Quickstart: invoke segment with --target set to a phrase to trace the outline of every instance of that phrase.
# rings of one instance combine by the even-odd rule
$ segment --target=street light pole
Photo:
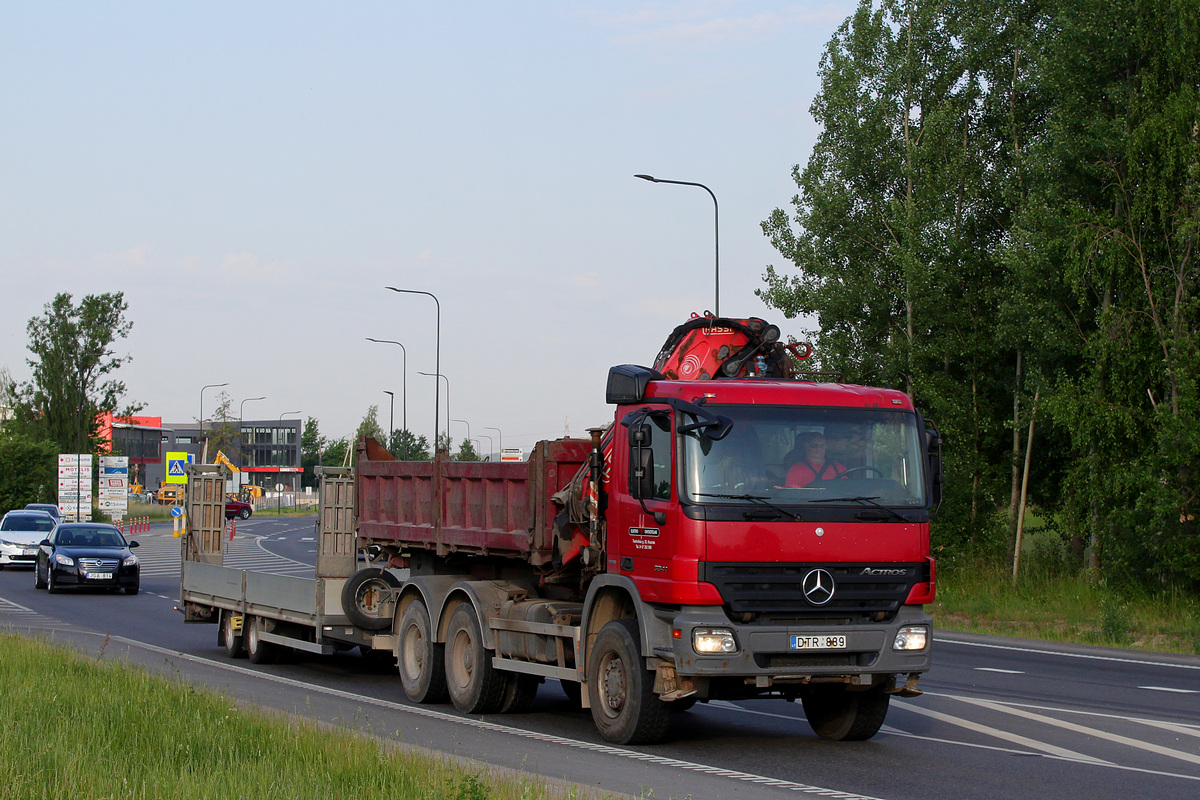
[[[239,407],[239,446],[238,450],[239,462],[239,466],[246,467],[246,452],[243,428],[244,412],[244,406],[245,402],[256,401],[266,399],[264,395],[263,397],[248,398],[241,401]]]
[[[454,419],[453,422],[457,422],[461,423],[465,425],[467,429],[467,441],[471,440],[471,436],[469,423],[465,420],[459,419]]]
[[[500,429],[496,427],[486,426],[485,425],[485,429],[489,430],[493,430],[497,432],[498,436],[499,446],[499,451],[502,458],[503,448],[502,435]]]
[[[386,445],[389,451],[394,431],[394,392],[386,390],[383,390],[385,394],[389,394],[390,402],[389,427]]]
[[[490,456],[491,452],[494,448],[494,442],[491,436],[486,434],[481,434],[481,437],[488,438],[489,440],[489,455],[488,453],[489,458],[486,460],[490,460]]]
[[[369,341],[380,343],[385,343],[397,345],[402,349],[402,428],[407,432],[406,400],[406,349],[402,343],[392,340],[381,340],[368,337],[364,337]],[[407,439],[405,439],[403,445],[402,458],[407,461]],[[389,430],[389,438],[392,433]]]
[[[228,386],[228,383],[207,385],[203,386],[200,392],[200,409],[199,424],[201,432],[202,433],[204,429],[203,403],[203,392],[208,388],[218,388]]]
[[[714,236],[715,248],[715,297],[714,312],[716,316],[720,317],[719,308],[719,210],[715,194],[704,184],[694,182],[660,179],[646,174],[638,174],[634,177],[656,183],[695,186],[703,189],[708,192],[714,203],[714,226],[715,232]]]
[[[294,411],[290,412],[285,412],[279,416],[279,422],[282,422],[283,417],[289,415],[296,414],[300,414],[300,411]],[[295,489],[294,484],[291,488],[294,490]],[[299,449],[299,442],[297,445],[297,449]],[[294,477],[292,480],[294,481]]]
[[[434,294],[426,291],[402,289],[388,286],[387,289],[400,293],[406,293],[427,295],[433,299],[437,308],[436,321],[435,360],[435,374],[440,374],[440,303]],[[435,380],[435,426],[434,430],[435,436],[434,451],[436,454],[439,423],[439,388]]]
[[[436,373],[418,372],[422,375],[439,377],[446,381],[447,391],[447,400],[446,404],[447,412],[447,419],[450,420],[450,390],[448,378],[440,373]],[[446,429],[447,437],[447,444],[449,448],[451,443],[449,429],[449,421]],[[435,428],[435,434],[434,451],[436,454],[437,446],[437,432]],[[438,395],[435,390],[435,405],[438,401]],[[435,386],[439,385],[435,379]],[[435,414],[435,423],[437,418]]]

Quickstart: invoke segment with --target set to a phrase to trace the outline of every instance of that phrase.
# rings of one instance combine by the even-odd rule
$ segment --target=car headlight
[[[720,628],[698,628],[693,630],[693,648],[699,654],[734,653],[738,651],[738,644],[731,630]]]
[[[928,643],[928,627],[924,625],[903,626],[898,632],[892,646],[894,651],[913,651],[925,649]]]
[[[135,566],[139,563],[137,557],[132,555],[122,560],[122,566]]]
[[[54,556],[54,561],[63,566],[73,567],[74,563],[73,559],[64,555],[56,553]]]
[[[17,544],[6,539],[0,539],[0,545],[7,546],[17,546]]]

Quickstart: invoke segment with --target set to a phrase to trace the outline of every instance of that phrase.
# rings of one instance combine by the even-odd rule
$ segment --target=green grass
[[[982,559],[951,564],[939,563],[937,601],[926,608],[940,629],[1004,635],[1065,642],[1106,645],[1163,652],[1200,655],[1200,599],[1186,594],[1155,594],[1127,589],[1121,590],[1091,579],[1085,571],[1038,569],[1035,563],[1024,571],[1015,587],[1012,582],[1011,565]]]
[[[0,693],[6,709],[0,720],[0,752],[8,754],[0,787],[0,798],[178,798],[224,800],[234,797],[326,800],[330,797],[475,800],[522,800],[581,797],[579,787],[550,787],[542,778],[482,767],[475,769],[386,743],[363,732],[333,729],[256,710],[225,696],[125,665],[96,660],[47,642],[0,633]]]

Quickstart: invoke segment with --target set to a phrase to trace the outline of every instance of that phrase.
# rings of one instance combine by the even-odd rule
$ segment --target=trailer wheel
[[[815,686],[802,700],[804,710],[810,726],[822,738],[841,741],[859,741],[870,739],[878,732],[886,717],[890,696],[884,692],[882,686],[865,691],[848,691],[842,686]]]
[[[264,641],[260,638],[262,622],[259,617],[245,617],[243,623],[243,629],[247,654],[250,661],[255,664],[267,664],[274,663],[278,656],[279,650],[278,646],[273,643]]]
[[[499,709],[499,713],[525,713],[531,708],[542,681],[539,677],[520,673],[510,673],[507,677],[503,698]]]
[[[227,611],[222,614],[222,622],[220,630],[220,636],[221,642],[230,658],[240,658],[245,657],[245,640],[241,632],[234,632],[233,627],[234,613]]]
[[[594,724],[607,741],[620,744],[641,744],[659,742],[667,733],[670,723],[669,706],[653,693],[654,675],[644,667],[638,640],[638,631],[634,620],[622,619],[609,622],[601,630],[588,656],[588,691]]]
[[[433,641],[428,611],[423,601],[417,600],[409,604],[402,615],[396,630],[398,640],[396,658],[404,691],[410,700],[419,703],[443,703],[447,697],[444,646]]]
[[[460,712],[472,714],[486,714],[496,712],[502,704],[508,676],[494,669],[491,662],[492,653],[484,647],[479,623],[473,607],[467,602],[456,608],[451,616],[447,633],[445,657],[445,672],[451,701]]]
[[[344,612],[349,620],[356,626],[365,630],[381,630],[388,627],[392,622],[392,603],[387,601],[389,590],[400,587],[400,581],[391,573],[379,568],[367,568],[354,573],[344,584],[341,599]]]

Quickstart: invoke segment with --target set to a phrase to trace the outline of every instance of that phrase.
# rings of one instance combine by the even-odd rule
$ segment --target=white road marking
[[[1200,755],[1177,750],[1097,729],[1084,726],[988,701],[963,697],[958,699],[963,702],[1016,716],[1079,733],[1104,739],[1117,743],[1200,765]]]
[[[1157,691],[1173,693],[1190,694],[1195,694],[1200,693],[1200,690],[1185,689],[1172,687],[1150,686],[1139,686],[1138,688],[1145,690]]]
[[[1111,762],[1047,743],[1038,741],[1021,735],[958,717],[924,708],[910,703],[892,706],[982,734],[1017,744],[1029,749],[1068,760],[1106,766],[1111,765]],[[972,702],[966,698],[958,698],[965,702]]]
[[[1092,660],[1181,669],[1194,670],[1200,670],[1200,664],[1183,664],[1159,661],[1155,661],[1114,656],[1105,656],[1094,654],[1066,652],[1061,651],[1004,645],[981,642],[972,642],[934,637],[934,642],[942,644],[984,648],[1026,653]]]
[[[997,673],[1018,675],[1025,674],[1024,671],[987,667],[975,667],[975,671],[984,671]]]

